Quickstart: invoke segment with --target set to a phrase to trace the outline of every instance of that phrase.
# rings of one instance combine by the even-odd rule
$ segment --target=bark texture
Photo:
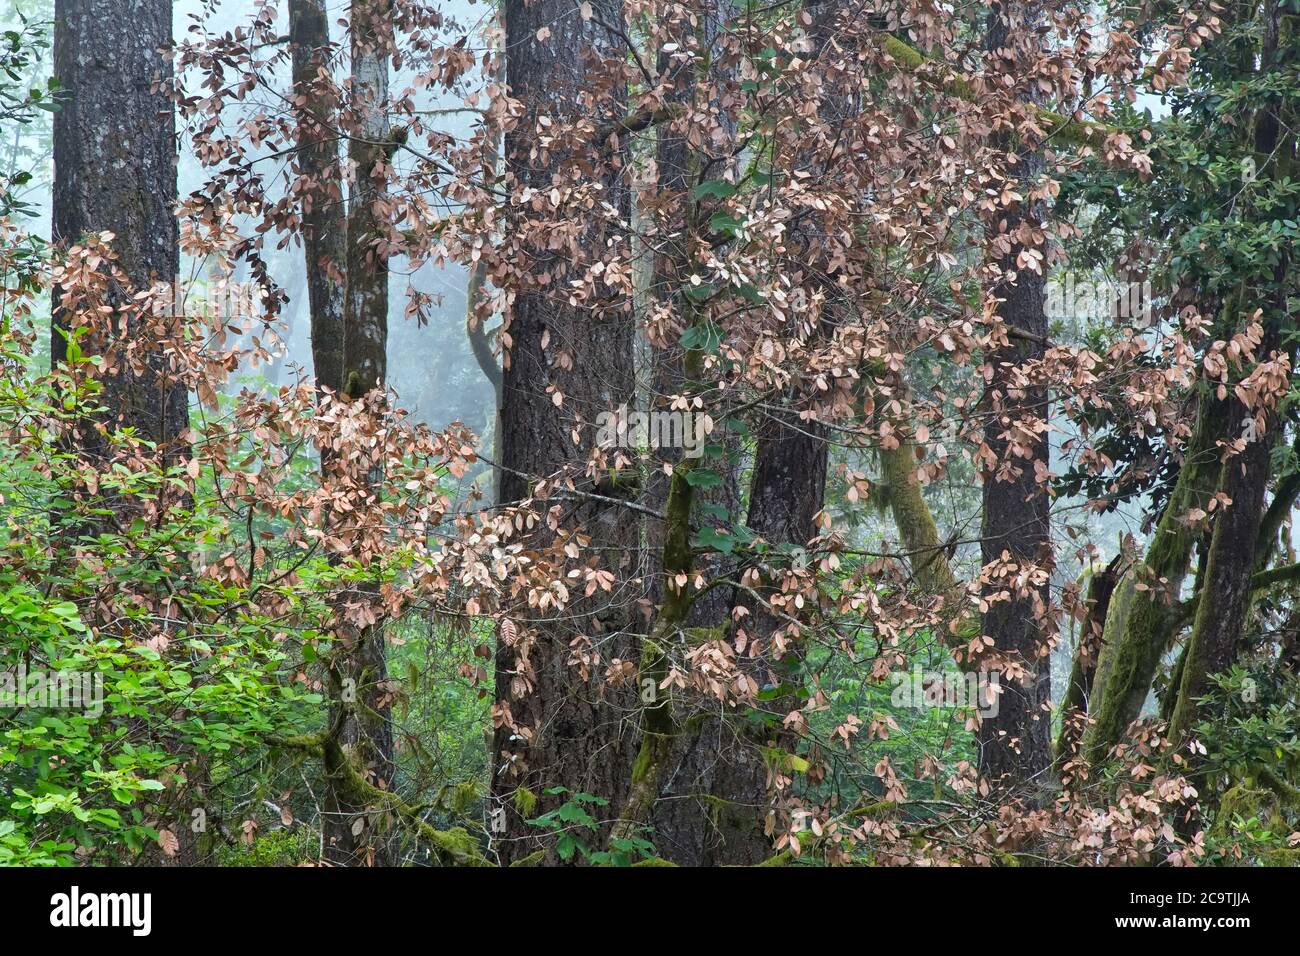
[[[350,98],[355,128],[349,136],[348,153],[356,175],[349,201],[347,229],[347,279],[343,328],[344,392],[351,397],[362,397],[385,382],[388,302],[388,259],[392,239],[387,217],[387,168],[393,149],[387,112],[388,86],[388,49],[391,44],[391,24],[387,23],[388,3],[383,0],[357,0],[352,5],[351,47],[352,67]]]
[[[166,89],[174,76],[170,59],[162,52],[172,40],[172,3],[167,0],[58,0],[55,6],[54,71],[64,89],[61,108],[54,114],[53,241],[66,246],[105,230],[115,234],[112,246],[132,288],[117,290],[116,305],[125,304],[134,293],[159,282],[172,285],[178,278],[178,250],[175,111]],[[188,420],[186,387],[169,370],[162,354],[147,355],[143,371],[118,367],[102,377],[102,401],[110,427],[132,427],[171,457],[182,455]],[[145,316],[128,317],[124,309],[113,335],[98,334],[81,344],[87,354],[103,353],[129,341]],[[50,350],[55,364],[65,360],[68,318],[55,310]],[[86,426],[75,440],[80,451],[101,457],[110,454],[105,439]]]
[[[302,211],[302,225],[314,373],[317,384],[339,393],[343,389],[345,271],[347,259],[347,228],[339,160],[338,119],[330,73],[331,48],[328,16],[324,0],[290,0],[289,9],[293,94],[297,111],[298,179],[295,188]]]
[[[1050,567],[1049,496],[1041,475],[1047,471],[1049,450],[1044,432],[1029,432],[1028,423],[1047,418],[1048,396],[1044,387],[1024,384],[1021,365],[1041,359],[1048,330],[1045,306],[1045,280],[1043,272],[1021,267],[1016,258],[1025,247],[1016,234],[1042,223],[1045,210],[1038,204],[1023,203],[1006,211],[997,231],[1013,237],[1009,250],[999,263],[1003,279],[991,290],[999,300],[998,317],[1008,327],[1032,335],[1037,341],[1018,338],[987,356],[994,373],[985,395],[987,420],[984,438],[996,461],[986,472],[983,491],[982,563],[986,569],[1007,560],[1021,566]],[[1049,658],[1044,651],[1051,635],[1044,627],[1050,598],[1047,578],[1040,584],[1017,585],[1009,579],[991,581],[983,591],[990,604],[982,619],[982,632],[993,639],[996,652],[1019,661],[1029,674],[1022,682],[1004,679],[997,714],[982,721],[978,734],[980,773],[991,780],[1016,785],[1041,780],[1051,763]],[[1005,55],[1010,45],[1024,40],[1012,33],[1032,29],[1036,16],[1032,4],[1006,3],[993,8],[988,21],[988,48],[994,56]],[[1043,171],[1042,153],[1022,148],[1008,172],[1024,195]],[[1012,449],[1014,445],[1029,450],[1023,456]]]
[[[350,131],[348,152],[357,174],[348,202],[346,286],[343,319],[343,395],[355,401],[368,401],[382,409],[386,371],[389,233],[386,210],[388,160],[391,155],[387,114],[389,54],[391,31],[386,0],[357,0],[352,4],[350,113],[356,128]],[[340,613],[337,634],[340,643],[329,673],[334,703],[331,726],[339,726],[338,747],[325,749],[328,782],[324,828],[327,858],[339,865],[390,865],[393,861],[390,843],[376,831],[382,818],[369,801],[357,802],[355,789],[344,784],[354,769],[338,762],[349,759],[366,782],[385,791],[394,788],[393,735],[383,616],[368,626],[355,626]],[[381,475],[351,475],[361,509],[370,506]],[[376,583],[367,581],[358,584],[359,600],[373,607],[379,603]]]
[[[1232,502],[1216,517],[1202,588],[1213,600],[1200,600],[1183,664],[1168,733],[1176,739],[1190,733],[1198,712],[1199,700],[1209,688],[1209,676],[1229,669],[1243,644],[1252,600],[1252,575],[1261,543],[1271,456],[1280,428],[1276,414],[1265,415],[1265,432],[1246,444],[1240,455],[1225,460],[1219,484]],[[1282,140],[1283,123],[1274,97],[1263,98],[1253,123],[1253,144],[1257,162],[1277,178],[1285,178],[1294,167],[1296,149],[1294,132]],[[1273,271],[1271,289],[1260,291],[1259,297],[1267,302],[1259,356],[1271,360],[1282,343],[1288,308],[1289,247],[1283,247]],[[1294,51],[1280,51],[1280,9],[1277,0],[1269,0],[1263,7],[1259,70],[1264,76],[1279,68],[1279,60],[1294,59]],[[1229,424],[1246,421],[1257,413],[1235,397],[1230,400]]]
[[[505,825],[493,847],[507,864],[538,849],[537,832],[524,819],[553,809],[567,797],[544,792],[553,787],[599,795],[611,802],[602,812],[615,815],[628,787],[635,740],[626,719],[635,708],[635,688],[599,689],[597,680],[583,681],[569,662],[571,640],[580,635],[596,641],[605,659],[636,660],[632,634],[633,597],[616,589],[614,596],[600,591],[588,599],[576,592],[563,614],[532,613],[518,622],[531,643],[524,660],[520,644],[499,641],[495,665],[498,694],[517,722],[533,731],[531,741],[518,740],[507,725],[496,728],[493,743],[492,799]],[[595,417],[633,400],[633,315],[616,307],[576,308],[552,290],[564,287],[569,262],[564,255],[537,246],[525,266],[530,284],[519,289],[505,319],[509,343],[501,411],[502,503],[518,502],[529,497],[533,481],[574,465],[580,476],[595,439]],[[619,0],[595,0],[592,19],[579,18],[565,0],[507,0],[507,86],[525,110],[504,141],[506,171],[521,185],[543,190],[582,177],[602,180],[605,201],[626,213],[629,198],[618,167],[625,156],[551,153],[544,159],[538,150],[536,120],[541,111],[558,117],[592,116],[583,81],[596,58],[623,58],[622,41],[609,28],[623,23]],[[566,501],[558,521],[565,532],[581,527],[592,539],[588,550],[623,583],[636,574],[640,529],[632,511],[606,501]],[[594,216],[583,247],[599,251],[606,240],[600,218]],[[529,670],[533,689],[522,697],[509,697],[513,678]],[[562,351],[575,358],[569,370],[556,360]],[[564,395],[562,408],[554,404],[548,385]],[[626,492],[601,484],[606,498]],[[616,90],[610,100],[621,105],[623,96]],[[535,282],[545,273],[550,283]]]

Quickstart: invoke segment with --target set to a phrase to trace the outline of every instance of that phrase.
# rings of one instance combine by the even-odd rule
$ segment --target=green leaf
[[[694,188],[694,195],[696,199],[709,197],[721,200],[729,198],[737,193],[737,187],[733,184],[720,179],[702,181]]]
[[[722,478],[714,472],[708,469],[692,468],[686,471],[685,480],[691,486],[697,488],[708,488],[720,486],[722,482]]]
[[[736,539],[731,535],[712,528],[706,528],[701,530],[696,539],[700,546],[713,549],[725,554],[731,554],[736,544]]]

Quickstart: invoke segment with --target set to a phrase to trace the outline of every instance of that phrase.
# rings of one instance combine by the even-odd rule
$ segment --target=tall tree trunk
[[[351,22],[351,119],[356,128],[349,130],[349,157],[356,174],[348,205],[346,287],[343,318],[343,394],[352,400],[371,402],[377,414],[384,406],[388,301],[388,248],[391,238],[385,212],[390,146],[387,113],[389,51],[392,37],[386,0],[353,0]],[[337,766],[339,759],[350,760],[374,787],[393,788],[393,730],[387,683],[386,642],[377,584],[364,581],[348,601],[366,606],[379,619],[361,627],[350,622],[348,613],[338,614],[339,648],[330,671],[334,713],[330,725],[339,728],[338,747],[326,749],[326,771],[330,781],[325,826],[328,859],[342,865],[393,863],[387,842],[374,832],[374,808],[357,802],[347,782],[348,769]],[[381,476],[372,473],[354,475],[358,512],[374,507]]]
[[[355,128],[349,133],[348,152],[356,177],[349,200],[347,230],[347,274],[343,335],[343,390],[349,397],[360,398],[385,385],[388,302],[388,248],[391,242],[391,227],[386,218],[388,167],[393,147],[387,113],[389,48],[392,41],[392,25],[385,20],[389,12],[388,0],[354,0],[352,7],[351,39],[352,71],[350,96]]]
[[[707,706],[680,710],[673,718],[681,729],[674,737],[650,823],[659,855],[681,865],[701,866],[757,862],[768,854],[770,842],[761,829],[765,771],[759,754],[740,731],[736,714],[721,714]],[[714,98],[728,135],[720,144],[707,138],[703,149],[692,149],[679,121],[659,126],[656,147],[655,203],[682,214],[659,230],[661,253],[655,257],[653,290],[660,299],[671,299],[687,279],[692,234],[686,223],[694,189],[706,168],[710,178],[720,178],[733,161],[729,155],[736,131],[720,98]],[[718,71],[721,38],[733,14],[732,0],[702,0],[683,9],[681,48],[699,50],[699,59],[689,66],[677,59],[675,83],[669,101],[685,105],[703,83],[721,91],[730,78]],[[691,527],[729,530],[742,520],[742,498],[740,484],[741,450],[739,437],[730,430],[709,440],[721,450],[706,461],[722,480],[716,486],[696,489],[692,499]],[[685,350],[673,343],[655,349],[651,412],[668,410],[668,396],[689,391],[694,385],[685,376]],[[687,628],[707,629],[718,635],[727,627],[732,604],[729,589],[719,587],[693,601],[684,622]],[[651,600],[656,606],[664,595],[663,553],[667,529],[664,522],[651,522],[647,534]],[[681,450],[661,447],[648,476],[648,501],[657,511],[666,509],[670,482],[659,462],[680,463]],[[697,569],[708,581],[732,577],[739,562],[718,552],[700,556]],[[663,74],[675,68],[672,55],[662,54],[659,66]]]
[[[1021,682],[1004,679],[996,715],[982,720],[978,735],[981,774],[994,782],[1002,780],[1014,786],[1041,779],[1050,765],[1050,670],[1046,646],[1051,636],[1046,627],[1050,597],[1047,576],[1038,584],[1016,582],[1025,567],[1050,568],[1052,557],[1049,529],[1050,500],[1043,479],[1050,457],[1045,432],[1031,429],[1033,423],[1047,418],[1048,395],[1042,386],[1024,387],[1021,366],[1042,359],[1047,333],[1044,275],[1016,261],[1026,247],[1018,234],[1041,226],[1045,209],[1027,201],[1007,210],[993,231],[1011,240],[999,263],[1002,278],[992,291],[999,300],[998,317],[1008,328],[1030,334],[1036,342],[1018,338],[986,357],[994,373],[985,394],[985,441],[996,464],[985,468],[983,492],[982,561],[986,572],[1009,561],[1016,569],[985,584],[985,598],[1007,594],[989,602],[982,621],[983,633],[993,639],[995,652],[1019,662],[1028,674]],[[1005,2],[993,7],[988,22],[988,50],[1011,66],[1019,60],[1012,50],[1036,24],[1039,13],[1033,4]],[[1042,153],[1023,147],[1008,172],[1025,195],[1043,170]]]
[[[628,509],[604,500],[565,501],[557,531],[581,529],[592,538],[585,552],[616,577],[615,596],[599,591],[587,598],[575,591],[563,613],[530,612],[516,623],[523,632],[513,644],[503,633],[496,655],[496,681],[501,705],[532,736],[518,735],[508,721],[495,729],[492,798],[505,829],[495,834],[497,851],[507,864],[533,852],[540,844],[524,816],[552,810],[568,797],[545,792],[550,787],[595,794],[611,801],[603,813],[615,814],[627,790],[634,745],[623,718],[637,707],[634,687],[601,688],[598,674],[585,681],[570,664],[570,643],[577,637],[599,642],[603,659],[635,660],[631,599],[618,590],[638,569],[639,526]],[[530,496],[532,481],[571,466],[581,475],[595,440],[594,417],[633,401],[633,314],[607,302],[575,307],[552,290],[565,287],[571,263],[553,250],[530,248],[526,275],[506,316],[504,330],[509,337],[501,415],[502,503],[518,502]],[[592,18],[580,18],[567,0],[506,0],[507,78],[511,95],[523,104],[523,113],[504,138],[505,168],[519,186],[549,192],[554,185],[599,176],[605,201],[626,215],[629,206],[623,150],[592,171],[589,156],[567,156],[553,145],[546,159],[539,155],[537,117],[543,113],[562,119],[593,115],[582,84],[591,57],[621,60],[626,53],[616,32],[624,20],[620,0],[594,0]],[[608,237],[597,215],[580,241],[597,258]],[[512,696],[515,677],[531,678],[532,689]],[[613,91],[611,109],[625,110],[623,91]],[[599,490],[607,499],[626,492],[602,483]],[[549,387],[564,397],[558,406]],[[561,352],[574,361],[559,362]]]
[[[1241,646],[1252,598],[1251,580],[1259,550],[1271,456],[1280,428],[1277,414],[1265,415],[1266,431],[1249,440],[1240,454],[1225,460],[1219,482],[1231,503],[1217,513],[1201,593],[1213,595],[1213,600],[1200,600],[1183,664],[1168,734],[1177,740],[1190,732],[1210,676],[1229,669]],[[1278,113],[1277,97],[1271,96],[1260,105],[1253,124],[1254,153],[1258,167],[1271,172],[1270,179],[1284,181],[1295,167],[1296,140],[1292,131],[1282,143],[1283,122]],[[1283,246],[1274,269],[1271,289],[1260,289],[1250,301],[1265,301],[1264,334],[1257,353],[1262,360],[1271,360],[1283,342],[1282,330],[1288,319],[1290,246]],[[1259,73],[1265,76],[1279,69],[1279,60],[1294,59],[1294,51],[1279,51],[1281,23],[1278,0],[1266,0],[1263,8]],[[1229,424],[1244,422],[1257,413],[1234,396],[1230,401]],[[1294,344],[1287,349],[1293,358]]]
[[[324,0],[289,0],[293,93],[297,115],[297,170],[299,178],[296,189],[301,207],[314,374],[317,385],[339,392],[343,389],[345,271],[347,254],[346,219],[338,151],[338,119],[330,73],[329,21]]]
[[[1183,520],[1192,509],[1204,510],[1215,489],[1220,470],[1217,443],[1226,430],[1226,405],[1202,386],[1194,431],[1184,451],[1179,474],[1142,561],[1123,573],[1111,596],[1089,699],[1089,724],[1083,735],[1084,750],[1092,761],[1100,761],[1140,714],[1162,657],[1172,642],[1176,614],[1174,609],[1189,570],[1197,533]],[[1232,314],[1234,306],[1228,305],[1223,314]]]
[[[100,377],[103,389],[96,401],[107,409],[100,422],[110,434],[102,434],[91,421],[79,421],[67,439],[71,449],[103,470],[114,455],[111,432],[132,427],[143,440],[156,443],[159,464],[174,464],[188,454],[188,392],[180,370],[172,369],[163,354],[164,340],[182,335],[177,283],[179,268],[175,110],[169,89],[173,76],[171,60],[163,51],[172,43],[172,3],[168,0],[58,0],[55,5],[54,70],[65,95],[54,117],[53,242],[67,247],[89,234],[110,231],[118,266],[127,279],[127,287],[110,290],[109,303],[120,309],[111,328],[96,328],[80,343],[83,353],[105,356],[112,368]],[[181,842],[174,856],[156,855],[160,865],[193,865],[198,859],[197,839],[188,824],[188,798],[207,778],[201,759],[189,765],[190,787],[177,796],[177,817],[170,827]],[[51,356],[55,366],[67,359],[67,333],[79,319],[55,309],[52,317]],[[174,291],[168,309],[139,312],[131,296],[161,282]],[[139,368],[132,368],[121,352],[144,335],[160,338]],[[143,501],[108,498],[108,507],[133,513]]]
[[[170,58],[162,52],[172,41],[172,3],[168,0],[57,0],[55,7],[54,70],[63,87],[64,99],[54,118],[53,240],[62,245],[77,243],[85,235],[108,231],[115,235],[112,246],[132,288],[115,290],[115,304],[126,307],[134,293],[161,281],[174,288],[179,269],[178,230],[174,207],[177,199],[175,110],[167,88],[174,76]],[[174,460],[185,452],[184,436],[188,426],[188,392],[180,377],[171,373],[162,354],[149,355],[144,370],[133,371],[121,361],[102,377],[101,403],[106,407],[109,427],[131,427]],[[149,316],[130,317],[125,331],[101,332],[81,345],[86,354],[112,354]],[[72,318],[54,311],[50,348],[54,365],[67,360],[66,337]],[[80,452],[102,459],[110,454],[107,439],[86,424],[74,441]]]

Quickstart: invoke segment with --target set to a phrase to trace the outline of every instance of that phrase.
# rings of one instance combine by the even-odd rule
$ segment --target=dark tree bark
[[[343,389],[345,271],[347,256],[346,220],[338,148],[338,122],[333,85],[329,78],[331,52],[328,17],[324,0],[290,0],[289,9],[293,88],[298,125],[297,190],[301,206],[314,373],[317,384],[339,393]]]
[[[108,302],[119,309],[112,329],[96,328],[80,342],[82,353],[103,355],[113,368],[101,376],[102,392],[95,400],[106,409],[99,422],[112,430],[132,427],[142,439],[156,443],[160,464],[175,464],[188,454],[188,392],[183,378],[163,356],[161,342],[146,358],[143,370],[130,368],[121,356],[121,348],[143,337],[174,338],[183,331],[177,313],[178,249],[175,108],[169,94],[174,69],[164,50],[172,43],[172,3],[168,0],[58,0],[55,5],[54,72],[64,90],[53,124],[55,172],[53,194],[52,240],[65,247],[104,230],[115,234],[111,244],[127,284],[111,290]],[[188,825],[188,802],[206,780],[206,767],[197,759],[189,766],[189,787],[177,795],[172,827],[180,842],[174,857],[149,851],[155,865],[194,865],[198,859],[198,841]],[[115,454],[110,438],[88,420],[77,423],[66,437],[68,448],[102,468]],[[54,366],[67,360],[67,333],[75,319],[55,308],[51,321],[51,359]],[[141,311],[131,303],[133,294],[164,282],[173,292],[167,307]],[[109,496],[105,504],[117,511],[134,511],[142,502]]]
[[[1001,279],[992,291],[1000,301],[997,315],[1009,328],[1030,334],[1036,341],[1017,339],[986,357],[994,372],[985,394],[985,442],[998,463],[984,474],[983,498],[982,561],[985,567],[1008,558],[1012,563],[1047,566],[1051,559],[1048,492],[1036,469],[1048,467],[1048,447],[1044,434],[1026,435],[1020,423],[1047,417],[1048,395],[1043,387],[1021,388],[1019,367],[1042,357],[1047,334],[1044,274],[1017,265],[1017,256],[1025,247],[1016,235],[1023,225],[1035,226],[1043,221],[1042,205],[1009,208],[993,231],[1011,236],[1010,247],[999,260]],[[1006,591],[1010,598],[991,601],[982,619],[982,632],[993,639],[996,652],[1019,661],[1029,673],[1023,683],[1003,679],[997,715],[982,721],[978,735],[981,774],[993,781],[1021,784],[1042,778],[1051,763],[1050,728],[1050,674],[1044,616],[1050,601],[1047,578],[1040,585],[1019,587],[997,580],[985,586],[986,598]],[[1034,12],[1030,4],[1002,3],[990,12],[987,48],[1011,67],[1018,61],[1008,47],[1017,42],[1016,32],[1032,28]],[[1041,153],[1022,148],[1007,173],[1025,193],[1044,169]],[[1030,446],[1027,457],[1011,453],[1011,431],[1019,432],[1016,443]],[[1012,146],[1004,136],[1002,146]]]
[[[348,206],[346,286],[343,319],[343,394],[352,400],[372,402],[377,411],[384,406],[388,300],[388,249],[391,237],[385,215],[388,158],[391,154],[387,114],[389,53],[391,38],[387,0],[353,0],[351,24],[351,118],[356,128],[349,131],[349,157],[357,171]],[[331,726],[339,727],[338,747],[326,749],[326,769],[329,782],[324,826],[328,858],[339,865],[392,864],[389,844],[375,833],[373,807],[358,803],[346,781],[347,770],[336,765],[339,759],[350,759],[370,784],[391,790],[393,783],[393,736],[383,617],[366,627],[355,627],[340,618],[337,636],[341,644],[329,673],[334,702]],[[371,506],[380,475],[353,475],[361,508]],[[358,585],[359,599],[373,607],[378,604],[377,584],[366,582]]]
[[[1252,560],[1258,541],[1269,470],[1269,458],[1273,443],[1271,434],[1247,445],[1242,453],[1224,462],[1220,486],[1231,501],[1216,517],[1201,593],[1213,595],[1213,599],[1199,601],[1193,630],[1180,671],[1176,702],[1172,709],[1169,732],[1172,737],[1182,737],[1192,728],[1200,697],[1208,690],[1208,676],[1227,670],[1234,661],[1242,639],[1252,595],[1250,579],[1254,569]],[[1247,410],[1234,398],[1230,421],[1242,421]],[[1278,335],[1266,335],[1265,350],[1270,343],[1276,348]]]
[[[391,229],[386,217],[388,166],[393,147],[387,113],[389,48],[393,38],[386,0],[354,0],[352,5],[351,42],[352,65],[351,92],[352,119],[357,127],[349,132],[348,153],[357,175],[349,200],[347,230],[347,281],[344,308],[343,347],[343,390],[351,398],[360,398],[385,384],[388,302],[388,263]]]
[[[674,718],[682,731],[675,734],[650,822],[659,855],[680,865],[699,866],[754,863],[769,854],[770,841],[762,832],[763,809],[766,802],[765,773],[761,757],[746,737],[738,715],[709,709],[682,709]],[[666,300],[680,289],[690,271],[688,243],[673,240],[687,238],[692,190],[701,178],[719,178],[733,159],[728,155],[735,129],[728,123],[728,143],[715,150],[693,150],[678,123],[666,123],[657,128],[655,204],[681,215],[658,230],[663,242],[655,263],[653,286],[656,295]],[[722,478],[718,485],[694,491],[690,523],[692,527],[729,530],[742,520],[741,449],[738,436],[730,431],[709,438],[722,451],[706,459],[707,467]],[[683,16],[694,13],[693,22],[677,23],[684,40],[708,55],[708,64],[719,62],[718,42],[731,15],[731,0],[707,0],[699,5],[681,8]],[[675,343],[655,350],[651,409],[668,410],[667,396],[688,392],[694,385],[686,379],[686,351]],[[691,602],[684,627],[720,632],[728,626],[732,602],[730,589],[718,587]],[[670,102],[685,103],[701,82],[725,86],[734,76],[678,60]],[[662,559],[665,542],[665,523],[651,522],[647,533],[651,602],[657,606],[665,593]],[[648,477],[647,500],[656,511],[666,510],[671,480],[658,465],[660,460],[678,464],[683,456],[679,449],[661,449]],[[707,581],[733,577],[738,561],[719,552],[699,556],[696,569]],[[671,56],[664,54],[659,65],[664,73],[673,68]]]
[[[112,246],[132,288],[116,290],[115,303],[124,307],[134,293],[161,281],[174,288],[179,268],[178,248],[175,113],[168,91],[173,75],[170,58],[162,52],[172,41],[172,3],[168,0],[58,0],[55,6],[54,71],[65,91],[61,107],[54,115],[53,241],[66,246],[103,230],[115,234]],[[188,426],[187,390],[179,376],[171,374],[162,355],[150,355],[145,371],[135,373],[121,365],[103,376],[102,398],[110,427],[133,427],[173,460],[185,453],[184,436]],[[125,336],[97,334],[81,346],[86,354],[109,353],[151,317],[130,317]],[[54,365],[66,360],[69,318],[56,311],[52,323],[51,352]],[[108,442],[88,426],[73,440],[81,452],[102,458],[109,454]]]
[[[520,741],[506,724],[495,730],[491,797],[505,825],[494,846],[505,863],[538,849],[537,830],[524,822],[518,808],[537,798],[533,813],[545,813],[567,798],[544,793],[552,787],[600,795],[611,802],[602,812],[615,816],[627,790],[635,742],[625,720],[635,708],[635,688],[599,689],[597,675],[585,682],[569,664],[571,639],[581,634],[600,642],[603,657],[635,660],[632,597],[616,588],[614,596],[599,591],[588,599],[576,593],[562,615],[531,614],[518,622],[531,642],[525,660],[520,645],[500,640],[495,663],[498,693],[518,724],[532,730],[532,740]],[[505,319],[510,342],[505,370],[501,417],[502,503],[518,502],[530,496],[532,481],[572,466],[581,473],[595,440],[594,416],[633,401],[633,315],[602,302],[591,308],[575,308],[551,290],[563,287],[569,263],[544,248],[529,249],[528,276]],[[601,178],[606,201],[627,213],[629,197],[621,172],[622,150],[600,158],[554,152],[546,162],[530,155],[536,144],[536,118],[543,112],[559,117],[592,116],[582,84],[595,59],[623,59],[622,41],[610,28],[623,23],[620,0],[596,0],[592,19],[578,18],[568,0],[507,0],[508,88],[525,109],[504,142],[506,171],[521,185],[544,189],[575,176]],[[566,502],[560,519],[562,530],[581,528],[592,537],[589,549],[621,584],[637,573],[640,526],[629,509],[590,498]],[[531,669],[534,688],[523,697],[510,697],[511,680],[523,669]],[[582,241],[593,253],[603,247],[607,237],[597,217]],[[553,386],[565,397],[561,408],[554,404],[546,387]],[[555,360],[561,350],[575,359],[568,370]],[[614,90],[611,108],[624,109],[622,92]],[[601,484],[607,498],[624,492]],[[553,31],[545,40],[536,37],[543,26]],[[549,273],[549,284],[533,280]]]
[[[1213,595],[1213,600],[1200,600],[1184,660],[1169,730],[1175,740],[1190,733],[1198,712],[1199,700],[1209,688],[1209,677],[1230,668],[1242,644],[1252,600],[1251,578],[1260,549],[1271,455],[1281,426],[1275,413],[1265,417],[1266,432],[1247,441],[1241,454],[1225,460],[1219,484],[1232,503],[1219,510],[1214,526],[1201,594]],[[1258,108],[1253,122],[1253,148],[1260,167],[1273,170],[1280,180],[1293,170],[1297,143],[1290,131],[1286,142],[1281,142],[1283,126],[1276,97],[1266,97]],[[1270,360],[1283,342],[1283,327],[1288,323],[1289,247],[1283,247],[1273,271],[1271,289],[1261,290],[1258,298],[1267,302],[1259,357]],[[1295,57],[1294,51],[1280,51],[1280,12],[1278,0],[1269,0],[1263,6],[1259,70],[1264,76],[1280,68],[1280,62]],[[1229,427],[1245,424],[1255,412],[1234,396],[1230,401]],[[1287,347],[1293,358],[1294,344]]]

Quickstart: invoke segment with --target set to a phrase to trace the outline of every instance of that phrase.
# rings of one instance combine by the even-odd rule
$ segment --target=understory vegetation
[[[1287,866],[1300,864],[1300,567],[1292,532],[1300,475],[1294,240],[1300,232],[1300,0],[1111,3],[893,0],[350,0],[4,0],[0,82],[0,865],[27,866]]]

